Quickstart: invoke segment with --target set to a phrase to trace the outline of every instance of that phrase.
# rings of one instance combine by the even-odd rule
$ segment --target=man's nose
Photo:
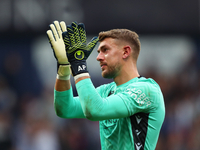
[[[103,60],[103,56],[101,52],[99,52],[99,54],[98,54],[96,59],[98,60],[96,61],[100,61]]]

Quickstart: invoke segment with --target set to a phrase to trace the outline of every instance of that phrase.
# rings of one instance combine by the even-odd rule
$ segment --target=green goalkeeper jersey
[[[158,139],[160,130],[164,120],[165,113],[165,109],[163,97],[162,93],[159,86],[154,80],[142,77],[140,78],[135,78],[124,84],[118,86],[113,82],[109,84],[101,86],[97,89],[102,98],[112,95],[117,95],[121,97],[125,104],[129,113],[128,117],[116,119],[112,119],[100,121],[100,134],[102,150],[154,150]]]
[[[55,91],[54,99],[54,103],[57,115],[64,118],[87,118],[91,120],[99,120],[100,135],[101,143],[101,150],[154,150],[156,146],[159,135],[160,130],[164,120],[165,113],[165,109],[163,96],[161,90],[159,86],[153,79],[149,78],[139,77],[141,78],[135,78],[121,85],[117,86],[114,82],[107,84],[101,86],[95,89],[90,79],[85,79],[78,82],[76,85],[79,97],[73,97],[72,89],[62,92]]]

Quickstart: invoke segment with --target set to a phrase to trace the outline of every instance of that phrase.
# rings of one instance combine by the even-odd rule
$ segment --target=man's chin
[[[102,76],[103,78],[112,79],[113,77],[113,76],[103,71],[102,72]]]

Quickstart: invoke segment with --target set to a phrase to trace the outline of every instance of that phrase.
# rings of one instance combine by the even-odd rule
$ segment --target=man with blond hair
[[[138,34],[128,29],[115,29],[103,32],[100,32],[98,37],[95,37],[86,45],[86,34],[84,24],[80,23],[74,22],[66,27],[64,22],[55,21],[54,23],[50,25],[51,30],[46,31],[57,60],[58,68],[54,94],[54,102],[56,114],[60,117],[65,118],[85,118],[94,121],[99,121],[101,148],[103,150],[155,150],[161,127],[163,123],[165,114],[165,109],[163,96],[160,87],[153,79],[140,76],[137,67],[137,61],[140,51],[140,43]],[[86,59],[88,58],[98,41],[100,42],[98,49],[97,61],[99,61],[102,72],[102,76],[105,78],[111,78],[115,81],[95,88],[91,80],[87,68]],[[78,95],[78,96],[74,98],[71,84],[70,83],[70,73],[74,78]]]

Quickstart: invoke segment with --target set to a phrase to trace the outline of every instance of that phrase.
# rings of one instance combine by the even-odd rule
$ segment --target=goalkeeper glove
[[[66,30],[66,26],[64,21],[60,22],[60,25],[58,21],[54,21],[54,24],[50,24],[50,26],[51,30],[48,30],[47,33],[49,39],[49,43],[50,43],[54,53],[54,55],[57,61],[57,74],[58,72],[57,78],[63,80],[69,80],[70,76],[70,64],[69,64],[67,56],[66,57],[65,45],[63,41],[62,35],[62,31],[67,31]],[[61,29],[62,27],[62,30]]]
[[[89,56],[93,50],[96,45],[98,41],[98,37],[94,37],[87,45],[86,42],[86,34],[85,27],[83,23],[72,22],[72,24],[67,26],[67,31],[62,33],[63,39],[64,41],[67,54],[67,56],[71,65],[72,73],[74,77],[77,75],[84,73],[88,73],[86,62],[86,60]]]

